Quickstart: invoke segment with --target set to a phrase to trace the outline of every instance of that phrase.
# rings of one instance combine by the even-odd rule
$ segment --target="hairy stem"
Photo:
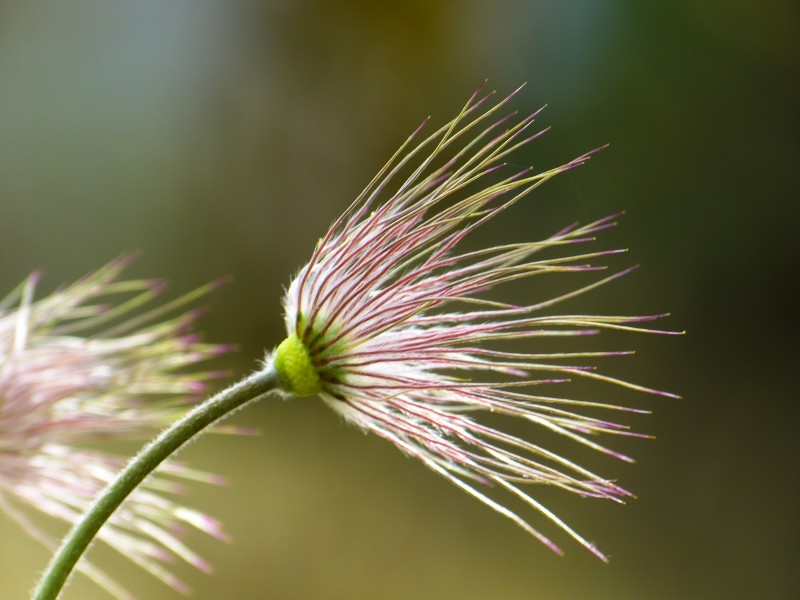
[[[33,600],[56,600],[78,561],[103,525],[132,491],[166,459],[175,453],[187,442],[198,436],[205,428],[251,401],[277,388],[280,383],[275,368],[270,365],[215,395],[196,407],[150,442],[131,460],[117,476],[100,494],[63,540],[61,545],[52,558],[33,595]]]

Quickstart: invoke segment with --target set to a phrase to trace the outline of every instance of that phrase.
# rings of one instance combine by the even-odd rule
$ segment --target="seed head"
[[[54,541],[29,513],[36,512],[73,524],[127,461],[100,448],[108,440],[148,440],[197,401],[208,380],[219,374],[197,369],[197,365],[225,351],[225,347],[201,343],[191,329],[198,312],[173,313],[209,291],[209,286],[136,316],[131,312],[153,299],[163,286],[157,281],[118,281],[118,276],[130,259],[115,261],[48,297],[33,300],[38,274],[32,275],[0,303],[0,509],[48,548],[54,548]],[[186,593],[188,586],[163,566],[178,557],[207,572],[211,567],[180,539],[190,527],[222,539],[226,537],[218,521],[169,498],[183,489],[182,481],[222,482],[219,478],[170,461],[128,498],[98,535],[101,540],[171,586]],[[77,567],[119,598],[131,598],[129,592],[85,559]]]
[[[515,113],[499,116],[515,93],[493,105],[478,90],[455,119],[414,145],[422,125],[403,145],[318,243],[310,260],[290,284],[284,299],[287,339],[270,355],[288,395],[317,395],[349,421],[384,438],[449,481],[508,518],[560,554],[561,549],[495,496],[495,492],[517,497],[605,561],[604,555],[533,496],[536,486],[546,484],[587,497],[621,501],[632,493],[536,442],[536,429],[558,433],[580,444],[625,460],[632,459],[595,441],[600,434],[635,436],[626,425],[594,416],[599,412],[647,412],[539,390],[578,378],[601,381],[652,394],[671,395],[598,373],[579,362],[631,352],[550,352],[541,349],[547,337],[595,335],[604,330],[667,333],[638,325],[665,315],[636,316],[551,314],[550,308],[625,275],[629,270],[604,277],[542,302],[522,306],[488,298],[487,292],[500,284],[546,274],[590,273],[604,269],[593,262],[620,250],[579,251],[575,248],[593,241],[596,233],[614,225],[615,215],[583,226],[570,226],[541,241],[514,242],[477,250],[462,250],[462,241],[473,231],[512,206],[545,181],[588,160],[592,152],[543,173],[512,169],[504,161],[511,153],[544,132],[528,133],[537,114],[518,119]],[[531,426],[530,436],[519,437],[483,422],[482,415],[490,412],[526,420]],[[520,339],[538,349],[520,352],[506,345]]]

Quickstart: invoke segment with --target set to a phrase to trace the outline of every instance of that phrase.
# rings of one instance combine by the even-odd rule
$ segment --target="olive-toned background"
[[[619,440],[614,446],[639,458],[633,466],[568,447],[564,450],[636,491],[640,498],[624,507],[543,493],[550,506],[613,557],[607,566],[538,520],[568,552],[560,559],[507,522],[381,441],[346,426],[318,400],[269,401],[238,414],[234,421],[261,429],[259,438],[207,437],[191,447],[183,458],[231,478],[229,488],[193,488],[189,501],[223,518],[234,540],[230,546],[193,535],[191,540],[216,567],[212,577],[178,566],[199,599],[424,598],[788,598],[798,596],[798,451],[795,335],[798,220],[798,82],[800,78],[800,13],[793,2],[498,1],[377,3],[346,1],[0,2],[0,287],[8,291],[32,269],[45,268],[44,292],[84,274],[124,251],[142,250],[130,275],[166,277],[174,295],[226,274],[235,281],[212,296],[202,324],[209,340],[238,343],[241,351],[221,365],[243,374],[282,337],[280,293],[325,229],[410,131],[429,113],[438,124],[451,117],[484,78],[502,93],[529,81],[514,106],[523,112],[549,104],[540,122],[554,129],[514,160],[547,168],[607,142],[612,146],[584,167],[554,181],[481,234],[480,242],[539,238],[571,222],[627,210],[621,227],[603,236],[603,247],[628,246],[632,252],[612,265],[643,264],[637,274],[563,307],[564,311],[673,312],[669,325],[690,332],[685,338],[608,336],[609,347],[637,349],[638,357],[603,361],[603,371],[684,394],[680,401],[624,394],[601,385],[590,388],[595,397],[654,409],[634,426],[657,436],[657,441]],[[24,598],[48,554],[0,514],[0,597]],[[175,593],[99,546],[94,557],[144,598],[175,598]],[[545,278],[510,290],[519,299],[553,293]],[[64,598],[89,600],[106,596],[80,578]],[[513,423],[516,434],[538,434]]]

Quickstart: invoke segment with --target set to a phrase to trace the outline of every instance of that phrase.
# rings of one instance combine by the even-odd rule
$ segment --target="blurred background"
[[[610,440],[639,461],[632,466],[567,446],[564,451],[636,492],[639,498],[623,507],[541,492],[548,505],[612,557],[606,566],[543,521],[532,520],[568,551],[560,559],[511,524],[385,443],[345,425],[317,399],[269,400],[236,415],[234,422],[260,429],[258,438],[206,437],[182,455],[194,465],[229,477],[228,488],[194,487],[187,501],[223,519],[234,541],[230,546],[196,535],[189,542],[216,566],[211,577],[177,565],[199,599],[426,598],[793,598],[800,592],[796,567],[800,542],[796,315],[799,155],[800,10],[793,2],[463,1],[384,3],[349,1],[191,1],[112,3],[77,1],[66,3],[0,2],[0,286],[8,291],[35,268],[46,270],[41,294],[100,266],[123,251],[142,251],[129,275],[167,278],[173,296],[226,274],[234,282],[213,294],[201,326],[209,341],[238,343],[240,351],[219,365],[241,375],[284,337],[279,297],[327,227],[425,116],[440,125],[453,116],[484,78],[502,94],[529,82],[513,104],[522,114],[549,104],[538,122],[554,129],[514,158],[519,164],[546,169],[608,142],[611,146],[588,164],[548,184],[480,234],[475,243],[539,239],[571,223],[626,210],[620,227],[603,235],[601,246],[632,249],[611,266],[643,265],[636,273],[557,310],[629,313],[672,311],[666,326],[689,331],[686,337],[607,336],[604,347],[636,349],[637,357],[603,361],[604,372],[684,395],[683,401],[627,394],[600,384],[589,393],[598,401],[625,402],[655,411],[633,425],[658,440]],[[0,586],[2,598],[24,598],[49,555],[0,513]],[[99,546],[92,556],[143,599],[175,598],[177,594]],[[546,277],[512,289],[516,299],[554,294]],[[108,596],[79,577],[64,598],[93,600]],[[508,430],[531,437],[538,434],[514,422]]]

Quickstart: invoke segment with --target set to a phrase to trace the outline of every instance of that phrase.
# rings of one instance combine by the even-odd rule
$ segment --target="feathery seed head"
[[[124,257],[48,296],[35,301],[34,290],[39,275],[34,274],[0,303],[0,510],[50,549],[55,543],[29,516],[30,509],[73,524],[126,462],[122,457],[97,449],[97,442],[113,439],[147,440],[181,415],[205,388],[207,380],[219,375],[196,367],[227,348],[200,342],[191,329],[197,311],[181,313],[181,309],[214,287],[210,285],[143,313],[130,314],[153,299],[163,286],[158,282],[117,280],[129,260]],[[189,526],[225,540],[225,534],[219,521],[174,502],[169,496],[181,491],[183,481],[222,482],[218,477],[190,469],[181,463],[167,462],[126,500],[97,537],[177,590],[188,591],[186,585],[163,566],[178,557],[204,571],[211,567],[180,539]],[[82,560],[77,567],[118,598],[131,598],[127,591],[88,561]]]
[[[554,273],[590,273],[605,268],[592,263],[619,250],[577,252],[576,247],[593,241],[596,233],[614,225],[615,215],[584,226],[570,226],[541,241],[512,243],[468,252],[459,247],[463,239],[555,175],[585,162],[592,153],[541,173],[509,168],[505,157],[543,132],[527,134],[536,117],[497,116],[515,93],[490,107],[479,89],[456,118],[413,146],[422,126],[403,145],[318,243],[309,262],[291,282],[284,299],[287,338],[270,357],[279,371],[286,392],[299,396],[318,395],[349,421],[384,438],[443,477],[508,518],[558,553],[560,549],[519,515],[478,487],[487,485],[518,498],[605,561],[605,555],[522,488],[544,483],[587,497],[620,501],[633,495],[613,482],[542,446],[481,422],[481,412],[491,412],[526,420],[533,428],[557,433],[587,447],[626,460],[632,460],[595,440],[601,434],[642,437],[621,424],[595,416],[599,412],[647,412],[538,391],[542,385],[562,384],[576,378],[612,383],[634,390],[673,396],[602,374],[579,362],[630,353],[619,351],[586,352],[511,351],[504,342],[525,339],[541,348],[548,336],[592,336],[604,330],[674,333],[643,328],[640,324],[665,315],[638,316],[549,314],[550,308],[622,276],[628,270],[582,285],[549,300],[521,306],[485,298],[485,292],[503,283]],[[560,257],[546,254],[545,250],[562,250]]]

